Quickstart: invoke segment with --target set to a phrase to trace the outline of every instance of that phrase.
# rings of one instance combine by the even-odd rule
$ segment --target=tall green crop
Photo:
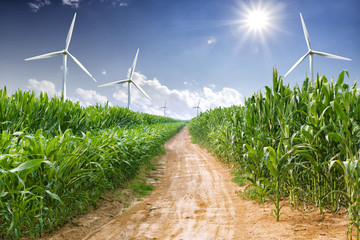
[[[36,98],[33,92],[28,91],[24,92],[19,90],[10,96],[7,96],[7,90],[5,88],[0,91],[0,131],[7,131],[11,132],[22,131],[27,128],[27,132],[33,133],[40,129],[52,136],[60,134],[69,129],[76,135],[81,135],[82,132],[91,131],[95,131],[108,128],[121,127],[131,127],[135,125],[163,123],[168,122],[173,122],[176,120],[166,117],[134,112],[126,108],[119,107],[101,106],[99,105],[87,107],[82,107],[78,102],[74,103],[69,100],[64,102],[60,99],[54,98],[49,99],[47,93],[41,93],[39,98]]]
[[[120,185],[135,175],[143,164],[159,153],[163,144],[182,127],[184,123],[173,119],[134,112],[124,108],[104,106],[81,107],[78,103],[68,101],[64,102],[58,99],[49,99],[46,94],[41,94],[39,98],[34,97],[34,93],[19,91],[8,97],[5,88],[0,93],[0,239],[38,238],[44,230],[55,229],[79,214],[85,212],[90,204],[95,204],[105,189],[110,189]]]
[[[290,204],[296,208],[317,208],[322,215],[326,209],[336,213],[345,208],[349,216],[349,234],[354,226],[359,240],[359,214],[360,192],[359,165],[358,161],[360,154],[360,97],[355,83],[351,88],[343,81],[347,71],[340,73],[337,81],[318,76],[314,82],[305,79],[301,86],[290,87],[285,85],[274,68],[272,87],[265,86],[265,93],[259,92],[245,100],[244,106],[233,106],[229,108],[218,108],[202,113],[190,122],[189,129],[194,140],[202,144],[225,161],[232,161],[238,163],[242,171],[256,188],[261,190],[260,198],[267,197],[275,202],[276,207],[275,211],[277,218],[280,214],[280,207],[277,203],[282,199],[287,198]]]
[[[55,228],[80,213],[86,211],[89,204],[94,203],[105,189],[113,188],[134,176],[142,165],[158,153],[165,141],[173,135],[184,123],[179,123],[167,123],[128,129],[115,128],[102,131],[98,134],[94,135],[89,132],[80,136],[76,136],[69,130],[54,138],[46,139],[39,130],[34,134],[27,134],[20,132],[9,134],[4,132],[1,140],[0,171],[0,237],[18,238],[24,234],[34,237],[41,234],[42,230]]]

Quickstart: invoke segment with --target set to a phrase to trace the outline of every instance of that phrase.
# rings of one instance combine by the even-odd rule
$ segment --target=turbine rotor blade
[[[307,52],[304,56],[299,59],[291,68],[284,76],[283,78],[284,78],[298,66],[309,54],[311,52]]]
[[[152,100],[145,92],[141,87],[140,89],[140,85],[139,87],[135,82],[131,80],[131,84],[132,83],[147,97],[151,102]]]
[[[66,40],[66,45],[65,50],[69,50],[68,49],[71,39],[73,30],[76,17],[76,14],[78,13],[75,13],[70,27],[69,30]]]
[[[115,85],[125,83],[130,81],[131,80],[128,79],[124,80],[116,81],[105,84],[100,85],[97,87],[101,87]]]
[[[310,41],[310,39],[306,26],[301,13],[300,14],[301,20],[304,34],[305,38],[308,48],[308,50],[311,50]]]
[[[59,55],[64,54],[65,51],[63,49],[62,51],[58,51],[44,54],[29,58],[25,59],[25,61],[33,60],[44,59],[44,58],[48,58]]]
[[[138,48],[134,59],[133,64],[131,69],[130,78],[132,81],[132,78],[135,68],[138,56],[139,50],[139,48]]]
[[[339,56],[332,54],[322,52],[316,51],[311,51],[315,54],[325,57],[337,59],[351,61],[351,59]]]
[[[96,80],[88,71],[80,62],[81,61],[79,61],[73,56],[68,52],[67,53],[72,60],[76,63],[77,63],[80,68],[87,74],[96,82],[97,82]]]

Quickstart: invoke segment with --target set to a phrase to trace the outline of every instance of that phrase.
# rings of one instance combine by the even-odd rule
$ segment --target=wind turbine
[[[130,76],[128,79],[122,80],[117,81],[101,85],[97,86],[100,87],[109,86],[118,84],[127,83],[128,83],[128,104],[127,108],[129,108],[131,100],[131,83],[135,85],[151,102],[153,100],[146,94],[144,90],[133,81],[133,76],[138,56],[139,50],[138,48],[133,62],[133,63],[130,74]]]
[[[192,107],[195,108],[197,109],[197,115],[198,117],[200,107],[199,106],[201,98],[200,98],[196,107]]]
[[[283,78],[284,78],[298,66],[309,54],[310,68],[310,72],[311,80],[312,82],[314,77],[313,70],[313,56],[314,54],[325,57],[343,60],[346,60],[351,61],[351,59],[327,53],[316,51],[312,50],[310,44],[310,40],[308,32],[304,21],[301,13],[300,12],[300,16],[302,23],[303,30],[308,49],[308,52],[295,63],[291,68],[284,76]]]
[[[165,116],[165,110],[167,109],[166,102],[165,100],[165,103],[163,107],[160,108],[163,109],[164,109],[164,118]]]
[[[98,82],[96,80],[80,62],[72,55],[70,53],[68,50],[73,30],[76,17],[76,13],[75,12],[68,34],[66,40],[65,48],[64,50],[48,53],[41,55],[25,59],[25,61],[34,60],[53,57],[59,55],[63,55],[63,85],[62,89],[64,98],[64,102],[66,99],[66,84],[67,64],[67,56],[69,56],[80,68],[96,82]]]

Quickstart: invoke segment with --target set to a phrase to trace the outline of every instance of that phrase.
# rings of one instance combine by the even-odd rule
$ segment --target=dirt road
[[[164,166],[160,179],[155,191],[126,211],[114,216],[112,220],[101,226],[88,232],[82,239],[95,240],[109,239],[114,240],[137,239],[204,239],[208,240],[215,239],[345,239],[345,233],[347,222],[344,218],[330,215],[321,216],[317,213],[305,214],[296,211],[292,212],[286,207],[279,223],[271,215],[271,205],[261,206],[251,201],[243,199],[234,192],[240,189],[236,184],[231,181],[231,177],[226,166],[198,145],[192,144],[187,128],[183,128],[176,136],[166,143],[165,148],[167,153],[163,156]],[[68,236],[62,235],[63,239],[72,239]]]
[[[239,198],[235,193],[233,184],[227,170],[217,161],[208,161],[209,154],[191,142],[187,129],[183,129],[178,135],[166,144],[165,149],[167,153],[166,160],[165,175],[161,180],[162,184],[156,188],[150,197],[99,229],[88,235],[85,239],[154,239],[213,239],[217,236],[223,236],[227,238],[248,239],[246,230],[240,235],[233,231],[239,226],[243,225],[246,220],[245,216],[237,214],[235,209],[244,207],[233,201]]]

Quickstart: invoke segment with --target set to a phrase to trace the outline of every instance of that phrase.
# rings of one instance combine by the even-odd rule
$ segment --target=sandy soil
[[[241,198],[236,192],[242,189],[231,181],[231,176],[227,167],[204,149],[192,143],[186,127],[165,144],[166,154],[158,159],[165,164],[150,177],[159,179],[156,184],[156,190],[139,202],[134,202],[133,206],[123,212],[120,205],[111,202],[96,211],[79,218],[76,225],[68,226],[60,230],[53,236],[45,239],[84,239],[90,240],[160,239],[296,239],[346,239],[347,218],[330,215],[320,216],[317,212],[306,214],[296,211],[292,212],[288,207],[283,207],[284,214],[277,223],[271,214],[272,204],[267,204],[263,206],[252,201]]]

